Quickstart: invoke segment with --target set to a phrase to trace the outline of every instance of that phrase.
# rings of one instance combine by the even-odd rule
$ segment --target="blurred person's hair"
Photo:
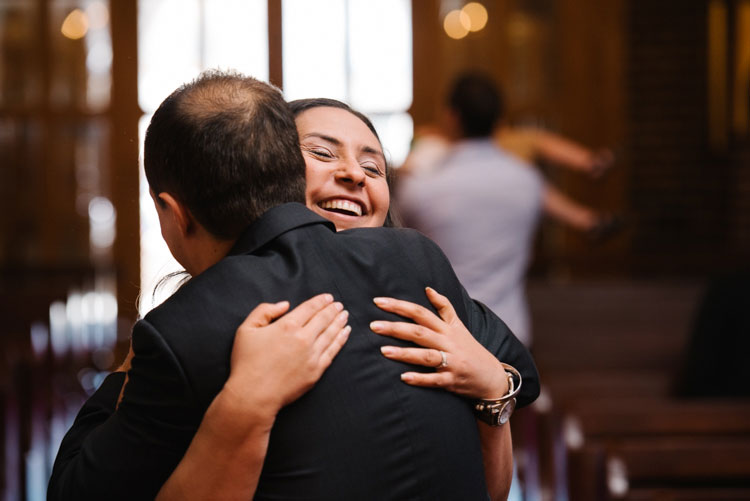
[[[503,110],[503,104],[501,95],[494,81],[487,75],[477,72],[468,72],[459,75],[454,81],[448,94],[447,104],[452,111],[456,113],[463,138],[477,138],[490,136],[495,126],[502,116]]]

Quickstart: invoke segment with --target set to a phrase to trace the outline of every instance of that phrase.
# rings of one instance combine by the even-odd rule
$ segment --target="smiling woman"
[[[357,227],[375,227],[383,225],[387,217],[390,198],[386,174],[386,164],[379,139],[360,118],[345,109],[329,106],[322,106],[308,109],[298,114],[296,120],[302,152],[306,163],[307,181],[306,203],[310,209],[333,222],[339,230]]]

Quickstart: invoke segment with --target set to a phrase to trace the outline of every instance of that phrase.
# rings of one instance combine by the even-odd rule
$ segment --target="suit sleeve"
[[[87,400],[77,415],[73,424],[66,434],[62,441],[55,460],[51,477],[51,482],[56,482],[61,471],[65,469],[67,464],[79,454],[83,442],[89,434],[108,419],[115,411],[117,400],[126,376],[126,372],[113,372],[107,376],[95,393]]]
[[[469,321],[467,327],[478,341],[499,360],[512,366],[518,370],[522,377],[522,386],[517,399],[518,408],[531,404],[538,397],[540,390],[540,384],[539,375],[533,359],[529,351],[511,331],[503,321],[481,302],[471,299],[464,289],[464,301]]]
[[[121,404],[115,412],[114,407],[119,390],[114,395],[114,402],[110,399],[112,390],[109,386],[96,394],[85,405],[65,439],[56,460],[48,490],[48,500],[126,500],[153,499],[185,452],[200,418],[191,404],[193,399],[178,361],[156,329],[145,321],[139,321],[133,332],[133,348],[135,353]]]

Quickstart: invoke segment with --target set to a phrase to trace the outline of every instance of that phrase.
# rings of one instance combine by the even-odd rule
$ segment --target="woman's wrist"
[[[491,372],[491,379],[485,390],[475,398],[482,400],[493,400],[501,398],[509,392],[509,380],[505,369],[501,363],[495,359],[495,367]]]
[[[217,428],[221,430],[220,426],[233,430],[237,435],[250,434],[254,431],[269,432],[274,423],[279,406],[270,399],[247,391],[238,391],[232,383],[228,380],[222,390],[218,393],[206,412],[206,417],[212,416],[216,423]],[[240,422],[245,424],[244,429],[239,426]]]

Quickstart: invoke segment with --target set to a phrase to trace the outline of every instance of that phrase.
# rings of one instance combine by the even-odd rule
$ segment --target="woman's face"
[[[302,151],[306,166],[306,204],[311,210],[333,222],[338,230],[360,227],[381,227],[385,221],[390,201],[386,173],[385,159],[378,139],[360,119],[346,110],[332,107],[316,107],[305,111],[297,116],[296,121]]]

